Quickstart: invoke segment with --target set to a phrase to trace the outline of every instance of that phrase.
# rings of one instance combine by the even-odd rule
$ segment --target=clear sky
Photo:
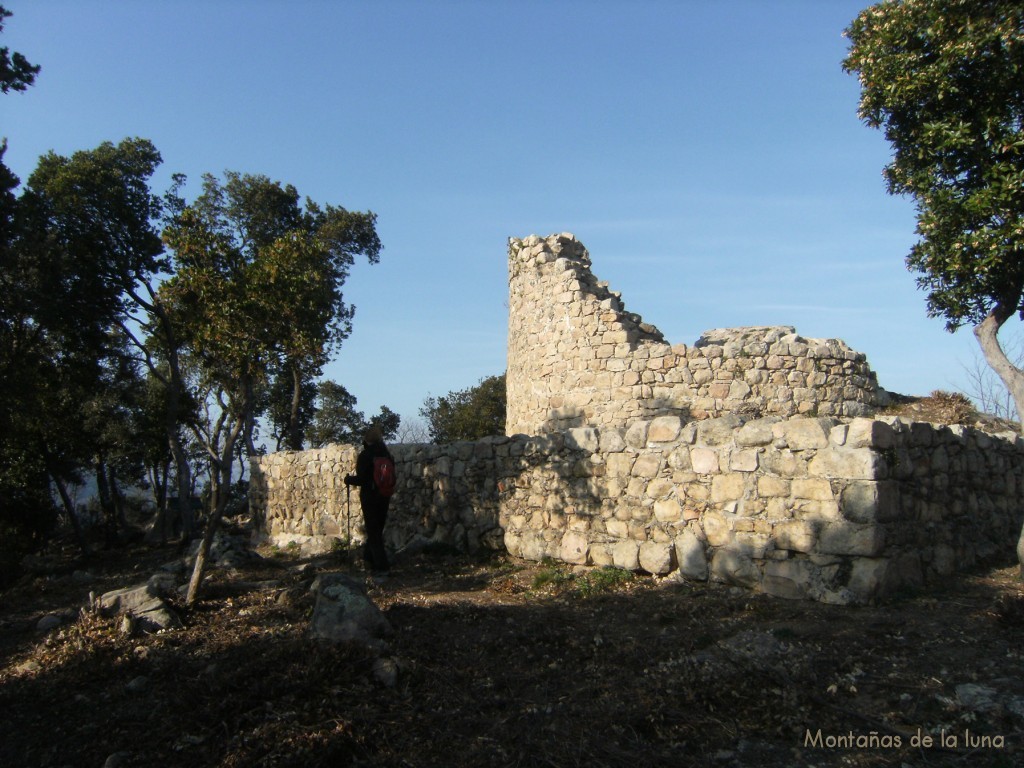
[[[7,164],[24,179],[49,149],[65,155],[132,135],[151,139],[165,159],[157,190],[177,171],[193,178],[226,170],[269,175],[317,201],[376,213],[383,247],[380,265],[358,265],[344,289],[356,309],[354,332],[325,373],[348,387],[369,414],[382,404],[413,418],[426,397],[468,387],[505,369],[507,314],[506,238],[571,231],[590,249],[595,273],[671,342],[692,344],[704,329],[746,325],[793,324],[804,337],[839,337],[866,355],[886,389],[915,395],[962,385],[977,353],[969,329],[952,336],[932,318],[903,260],[915,238],[913,205],[886,194],[880,171],[890,155],[884,138],[857,119],[858,84],[840,68],[847,46],[841,32],[867,3],[860,0],[288,0],[137,2],[107,0],[2,0],[12,13],[0,41],[44,68],[32,89],[0,100],[0,133],[8,138]]]

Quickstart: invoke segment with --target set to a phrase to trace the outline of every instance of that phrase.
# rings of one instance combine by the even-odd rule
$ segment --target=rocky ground
[[[680,583],[612,571],[523,562],[500,556],[483,559],[426,552],[399,564],[389,582],[368,591],[395,630],[383,650],[310,640],[311,583],[318,572],[341,571],[363,577],[344,551],[312,562],[285,552],[263,551],[263,559],[231,558],[210,573],[201,602],[188,613],[173,596],[168,601],[184,626],[153,634],[118,617],[83,610],[90,596],[141,582],[181,558],[177,548],[130,547],[80,562],[72,548],[57,546],[31,563],[34,572],[0,595],[0,765],[5,766],[443,766],[1016,766],[1024,763],[1024,679],[1021,674],[1024,592],[1017,567],[958,577],[940,589],[901,595],[881,605],[857,608],[785,601],[713,584]]]

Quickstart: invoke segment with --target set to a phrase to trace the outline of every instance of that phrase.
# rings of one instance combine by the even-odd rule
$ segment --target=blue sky
[[[841,32],[867,2],[841,0],[591,1],[349,0],[119,2],[80,0],[4,0],[11,17],[0,42],[44,67],[33,89],[0,100],[0,133],[8,138],[7,164],[24,179],[48,150],[66,154],[133,135],[151,139],[165,158],[157,189],[176,171],[193,178],[226,170],[269,175],[319,202],[376,212],[383,249],[380,265],[358,265],[344,288],[357,309],[353,334],[324,373],[347,386],[367,413],[383,404],[414,418],[425,397],[464,388],[506,367],[506,238],[571,231],[589,247],[596,274],[671,342],[691,344],[707,328],[786,323],[806,337],[838,337],[866,354],[884,387],[913,395],[966,385],[963,365],[974,365],[976,344],[968,329],[952,336],[931,318],[903,260],[914,239],[914,206],[885,192],[881,171],[890,153],[882,136],[857,120],[857,81],[840,69],[847,45]]]

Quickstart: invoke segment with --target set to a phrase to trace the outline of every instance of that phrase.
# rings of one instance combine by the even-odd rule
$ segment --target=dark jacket
[[[356,464],[356,474],[346,479],[349,484],[360,487],[360,493],[361,497],[370,495],[377,496],[373,481],[374,467],[374,459],[380,457],[393,458],[383,443],[374,443],[363,447],[357,457]]]

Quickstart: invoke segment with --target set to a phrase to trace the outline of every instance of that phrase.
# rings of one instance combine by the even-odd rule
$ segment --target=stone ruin
[[[1024,442],[1019,435],[872,415],[889,400],[863,356],[838,340],[805,339],[789,326],[709,330],[692,346],[668,344],[658,330],[624,308],[621,297],[593,276],[588,252],[572,234],[509,240],[508,413],[506,435],[447,445],[394,445],[399,482],[386,535],[396,552],[438,543],[466,550],[503,549],[522,558],[641,570],[661,576],[725,582],[783,597],[847,604],[867,602],[895,590],[933,583],[956,571],[1011,559],[1024,517]],[[282,546],[295,542],[308,550],[327,550],[335,541],[362,536],[358,501],[349,501],[343,479],[354,464],[354,446],[332,446],[317,450],[273,454],[253,460],[250,500],[262,536]]]

